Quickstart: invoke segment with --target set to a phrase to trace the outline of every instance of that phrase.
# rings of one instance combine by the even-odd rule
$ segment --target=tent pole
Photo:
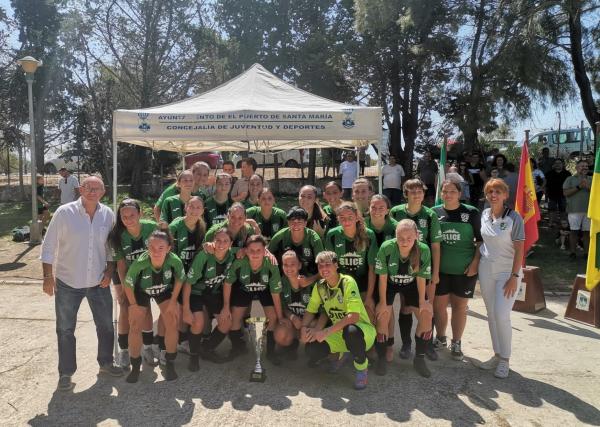
[[[118,144],[116,138],[115,124],[114,115],[113,117],[112,140],[112,145],[113,169],[112,173],[113,183],[113,211],[117,214],[117,186],[118,188],[117,181],[117,146]]]
[[[383,194],[382,189],[383,191],[382,184],[382,172],[381,174],[382,168],[382,154],[381,156],[382,150],[382,138],[380,138],[379,141],[377,165],[378,177],[378,190],[379,194]]]
[[[359,178],[360,176],[360,151],[358,147],[359,146],[355,147],[355,156],[357,164],[357,176],[355,177]]]

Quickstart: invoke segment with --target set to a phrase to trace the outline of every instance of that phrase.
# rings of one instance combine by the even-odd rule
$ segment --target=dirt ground
[[[15,281],[30,281],[32,280],[39,281],[42,276],[41,262],[39,260],[41,246],[29,246],[27,242],[23,243],[18,243],[11,241],[9,237],[0,238],[0,275],[0,283],[8,279]]]
[[[73,378],[76,386],[72,392],[55,392],[57,358],[53,300],[42,293],[39,285],[4,285],[0,288],[0,426],[74,426],[243,425],[253,426],[278,425],[391,425],[399,423],[434,426],[559,426],[600,425],[600,371],[598,363],[600,330],[563,319],[566,298],[548,298],[548,309],[535,315],[513,312],[513,353],[510,378],[503,380],[494,378],[492,373],[475,368],[470,360],[487,358],[490,354],[490,343],[483,301],[477,296],[469,305],[469,317],[462,347],[467,357],[463,362],[452,361],[447,351],[442,351],[440,361],[428,363],[433,374],[429,380],[418,377],[409,361],[393,360],[385,377],[377,377],[370,371],[368,388],[360,392],[352,390],[353,373],[350,367],[335,375],[307,368],[301,351],[299,360],[276,367],[266,362],[267,379],[264,384],[247,382],[254,362],[250,354],[224,366],[201,362],[201,372],[191,373],[186,370],[187,356],[179,355],[176,362],[179,379],[168,383],[164,381],[159,368],[145,368],[138,384],[127,384],[123,378],[107,378],[97,375],[95,356],[97,342],[90,311],[86,303],[82,304],[76,331],[78,355],[78,370]],[[218,351],[225,352],[229,343],[224,343]]]

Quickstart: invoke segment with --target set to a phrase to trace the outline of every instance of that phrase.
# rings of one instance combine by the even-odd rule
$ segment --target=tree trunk
[[[308,180],[311,185],[315,185],[316,181],[316,149],[312,148],[314,149],[309,149],[309,161]]]
[[[581,6],[582,2],[578,2],[580,6],[569,8],[569,12],[569,32],[571,48],[570,50],[576,82],[579,90],[583,111],[589,124],[595,134],[596,128],[595,123],[600,121],[600,113],[594,100],[591,85],[587,75],[585,61],[583,56],[582,41],[581,14]]]

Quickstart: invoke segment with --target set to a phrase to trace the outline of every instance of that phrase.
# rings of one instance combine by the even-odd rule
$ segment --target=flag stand
[[[597,286],[592,291],[588,291],[585,285],[586,275],[582,274],[578,274],[573,283],[573,289],[564,316],[567,319],[573,320],[593,326],[600,329],[600,292]]]
[[[535,313],[546,308],[546,304],[540,272],[540,268],[535,266],[525,266],[523,269],[523,277],[520,290],[515,301],[513,308],[514,311],[529,313]]]

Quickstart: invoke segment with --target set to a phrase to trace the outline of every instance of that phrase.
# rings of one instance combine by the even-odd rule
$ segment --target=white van
[[[256,160],[258,167],[267,166],[274,166],[274,155],[276,152],[278,159],[278,164],[283,167],[294,168],[300,168],[303,159],[304,166],[308,166],[309,162],[309,149],[293,149],[291,150],[261,152],[240,152],[233,155],[232,160],[237,169],[241,167],[241,160],[246,157],[250,157]]]

